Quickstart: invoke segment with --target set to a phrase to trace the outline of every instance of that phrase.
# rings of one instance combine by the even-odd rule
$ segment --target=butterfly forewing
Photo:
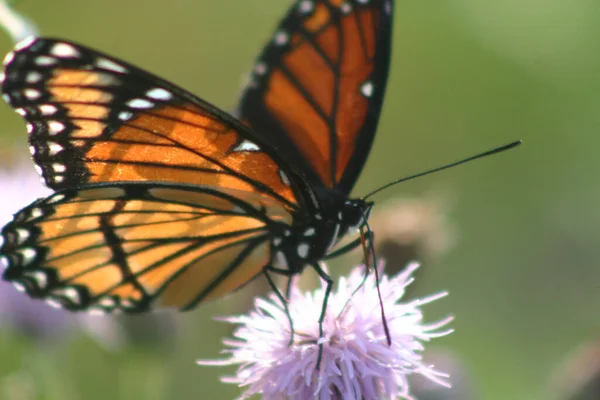
[[[387,79],[390,53],[392,1],[386,0],[304,0],[296,2],[278,28],[272,40],[259,58],[243,95],[239,111],[241,118],[286,151],[294,166],[313,179],[313,184],[333,188],[347,196],[351,190],[365,161],[372,143],[378,121]],[[328,196],[327,190],[316,195]]]
[[[270,262],[269,225],[275,223],[291,224],[291,216],[285,208],[265,198],[248,192],[218,191],[209,188],[176,186],[161,184],[132,183],[125,185],[97,185],[79,190],[63,190],[43,200],[38,200],[18,213],[2,232],[4,243],[0,251],[7,258],[8,266],[3,277],[33,297],[43,298],[53,305],[75,310],[85,309],[109,312],[118,309],[130,312],[142,311],[154,306],[167,306],[187,309],[202,301],[217,297],[236,289],[259,273]]]
[[[298,203],[286,164],[280,161],[276,152],[258,138],[246,127],[228,115],[176,86],[126,63],[82,46],[60,40],[36,38],[20,44],[7,57],[2,93],[4,98],[26,120],[31,152],[42,176],[49,188],[62,189],[89,183],[128,181],[147,181],[204,184],[253,192],[269,196],[294,209]]]
[[[187,309],[235,290],[261,272],[277,272],[290,277],[311,264],[328,282],[329,291],[333,282],[317,264],[345,233],[363,223],[370,205],[348,197],[369,152],[378,122],[387,78],[391,35],[392,0],[299,0],[293,5],[260,57],[240,102],[240,121],[178,87],[122,61],[73,43],[54,39],[34,38],[22,42],[5,58],[5,71],[0,76],[3,98],[26,120],[31,152],[45,183],[57,193],[23,208],[2,231],[3,242],[0,253],[9,264],[2,277],[32,296],[71,310],[140,312],[159,305]]]

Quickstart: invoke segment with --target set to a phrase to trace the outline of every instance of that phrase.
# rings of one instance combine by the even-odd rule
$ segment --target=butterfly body
[[[311,265],[331,287],[332,281],[318,264],[348,232],[364,225],[373,204],[349,197],[373,141],[383,101],[390,58],[392,2],[388,0],[299,0],[291,8],[257,62],[239,103],[238,119],[177,86],[121,60],[68,41],[35,37],[21,42],[4,59],[5,70],[0,76],[3,99],[25,119],[32,158],[45,184],[57,192],[24,208],[3,228],[0,255],[7,260],[3,278],[31,296],[69,310],[141,312],[156,307],[174,307],[184,310],[234,291],[260,273],[276,272],[290,277]]]
[[[273,259],[270,263],[278,268],[287,270],[293,274],[300,273],[305,267],[321,260],[335,247],[344,236],[360,228],[370,213],[372,205],[360,199],[348,200],[332,214],[311,216],[306,216],[304,220],[300,217],[294,219],[295,223],[292,227],[283,225],[276,230],[277,234],[271,240]]]

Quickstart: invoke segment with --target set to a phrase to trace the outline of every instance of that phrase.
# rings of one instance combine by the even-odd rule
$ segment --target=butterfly
[[[157,307],[173,307],[184,310],[232,292],[262,273],[273,286],[272,273],[291,277],[311,265],[331,289],[333,281],[319,265],[345,234],[365,225],[373,203],[349,197],[370,150],[380,116],[389,69],[392,22],[392,0],[300,0],[291,7],[257,61],[241,98],[236,118],[179,87],[123,61],[69,41],[33,37],[18,44],[5,58],[1,86],[3,99],[25,119],[32,157],[44,183],[56,192],[25,207],[2,230],[1,254],[7,266],[2,277],[33,298],[41,298],[54,307],[102,314],[120,311],[133,314]]]

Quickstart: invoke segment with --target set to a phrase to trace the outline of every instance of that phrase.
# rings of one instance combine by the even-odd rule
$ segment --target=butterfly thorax
[[[348,233],[354,231],[363,225],[371,211],[372,203],[367,203],[360,199],[348,200],[337,208],[337,212],[326,215],[316,214],[311,218],[301,219],[297,218],[292,226],[287,226],[281,229],[281,234],[273,236],[272,243],[274,262],[277,267],[288,270],[294,273],[298,273],[307,265],[319,261]]]

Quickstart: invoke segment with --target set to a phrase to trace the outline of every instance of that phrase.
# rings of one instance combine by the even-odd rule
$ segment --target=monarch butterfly
[[[363,226],[373,204],[361,199],[348,198],[366,159],[378,124],[389,69],[393,0],[299,0],[291,8],[257,61],[239,105],[239,120],[173,84],[115,58],[69,41],[33,37],[20,43],[4,58],[5,71],[1,76],[3,99],[25,119],[33,160],[44,181],[55,193],[22,209],[2,231],[3,244],[0,250],[8,265],[2,277],[33,298],[41,298],[54,307],[99,313],[144,311],[157,306],[176,307],[185,310],[235,290],[263,272],[273,287],[272,272],[291,277],[311,265],[326,282],[328,294],[334,282],[318,264],[349,230]]]

